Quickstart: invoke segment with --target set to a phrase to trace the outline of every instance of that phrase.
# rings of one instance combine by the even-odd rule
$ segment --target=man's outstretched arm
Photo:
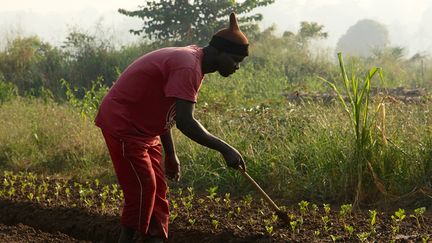
[[[180,99],[176,99],[176,125],[179,130],[188,137],[194,141],[206,147],[219,151],[223,156],[228,166],[237,169],[246,169],[244,161],[240,153],[233,147],[221,139],[213,135],[206,130],[193,116],[195,104],[192,102]]]

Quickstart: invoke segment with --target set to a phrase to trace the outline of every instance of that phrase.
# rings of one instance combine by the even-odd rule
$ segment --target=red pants
[[[120,139],[109,133],[102,131],[104,137],[111,157],[118,181],[123,191],[124,197],[124,204],[121,217],[121,225],[136,230],[145,236],[157,236],[168,239],[169,205],[166,198],[167,186],[161,164],[162,157],[161,150],[161,144],[158,137],[146,140],[142,139]]]

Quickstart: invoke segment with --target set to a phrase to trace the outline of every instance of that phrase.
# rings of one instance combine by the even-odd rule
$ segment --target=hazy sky
[[[407,47],[411,53],[418,51],[432,51],[432,0],[277,0],[274,4],[257,10],[264,15],[262,28],[275,24],[279,32],[289,30],[294,32],[298,29],[300,21],[314,21],[325,26],[325,30],[330,34],[326,44],[333,47],[343,33],[360,19],[369,18],[379,21],[389,29],[392,45],[397,45]],[[37,34],[47,41],[60,44],[63,40],[68,29],[75,26],[88,30],[94,29],[97,23],[109,30],[119,42],[124,42],[135,38],[128,33],[128,29],[140,27],[140,20],[122,15],[116,12],[119,7],[131,10],[136,9],[138,5],[143,4],[145,0],[75,0],[71,1],[49,0],[0,0],[0,35],[4,36],[11,35],[18,29],[21,34]]]

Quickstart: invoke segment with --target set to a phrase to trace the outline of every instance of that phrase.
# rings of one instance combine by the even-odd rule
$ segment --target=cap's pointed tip
[[[239,30],[239,28],[235,13],[233,11],[230,15],[230,29],[235,30]]]

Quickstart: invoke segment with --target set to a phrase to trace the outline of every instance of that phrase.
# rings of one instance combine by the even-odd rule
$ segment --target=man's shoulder
[[[173,68],[192,68],[194,69],[201,65],[200,64],[202,59],[202,48],[200,48],[196,46],[188,46],[184,47],[173,47],[167,50],[171,53],[169,53],[169,61],[173,66]]]

